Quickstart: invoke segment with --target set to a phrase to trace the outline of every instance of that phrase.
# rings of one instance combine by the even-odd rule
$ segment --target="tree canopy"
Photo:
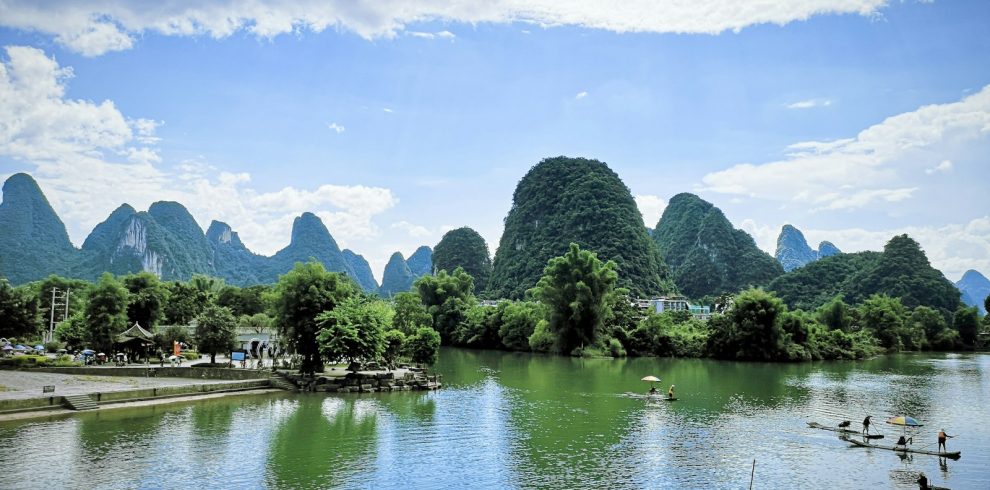
[[[196,346],[199,352],[209,354],[211,364],[215,363],[216,353],[228,352],[233,347],[236,331],[236,320],[229,308],[215,305],[208,305],[198,317],[195,333]]]
[[[292,341],[298,354],[302,357],[300,372],[308,374],[322,371],[322,362],[317,339],[321,326],[316,317],[326,311],[330,311],[346,299],[357,294],[357,286],[350,280],[336,273],[328,272],[321,263],[311,262],[305,264],[299,263],[289,272],[281,277],[276,287],[275,309],[277,326],[282,336]]]
[[[318,335],[319,349],[323,357],[331,362],[346,360],[352,363],[359,361],[375,361],[381,358],[386,347],[386,330],[391,324],[394,311],[382,300],[370,300],[361,296],[352,296],[339,303],[333,310],[324,312],[316,317],[320,330]]]
[[[544,274],[532,291],[533,297],[546,306],[548,313],[548,332],[554,336],[554,347],[557,352],[568,354],[578,348],[595,345],[608,314],[608,303],[617,281],[616,266],[612,261],[602,263],[593,252],[583,250],[573,242],[565,255],[550,260],[544,270]]]

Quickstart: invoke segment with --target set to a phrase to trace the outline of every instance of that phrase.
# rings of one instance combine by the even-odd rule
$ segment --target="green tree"
[[[207,301],[215,302],[220,293],[225,285],[224,279],[198,274],[194,274],[190,279],[187,284],[191,286],[206,297]]]
[[[499,329],[499,336],[504,347],[510,350],[525,351],[530,350],[529,339],[533,334],[540,323],[546,323],[546,311],[540,303],[532,302],[515,301],[499,303],[499,307],[502,311],[501,316],[502,323]]]
[[[109,352],[115,336],[127,328],[127,319],[128,291],[109,273],[104,273],[96,285],[90,289],[85,312],[85,321],[88,334],[88,340],[94,349]]]
[[[274,319],[264,313],[257,313],[252,315],[242,315],[237,319],[238,327],[241,330],[261,334],[269,332],[272,328],[274,324]]]
[[[912,312],[908,323],[914,328],[924,332],[926,340],[931,344],[947,326],[944,318],[938,311],[926,306],[918,306]]]
[[[136,322],[146,329],[153,329],[164,316],[164,305],[167,301],[169,290],[164,284],[160,282],[157,276],[148,272],[141,272],[136,274],[128,275],[121,278],[123,284],[129,294],[127,313],[129,325]]]
[[[228,308],[209,304],[197,318],[197,323],[195,333],[195,340],[198,352],[210,354],[210,363],[215,365],[215,357],[218,352],[229,352],[232,348],[236,337],[235,333],[236,319]]]
[[[760,289],[749,289],[739,294],[736,298],[733,306],[726,314],[713,317],[709,324],[712,330],[708,340],[708,351],[715,357],[728,359],[751,360],[778,360],[787,359],[788,336],[781,324],[782,317],[787,311],[786,305],[777,297]]]
[[[38,333],[37,313],[38,303],[35,298],[12,287],[6,279],[0,279],[0,337],[34,336]]]
[[[610,261],[603,264],[593,252],[582,250],[573,242],[565,255],[550,260],[544,270],[544,274],[532,291],[533,297],[546,305],[548,313],[548,328],[555,340],[555,347],[558,352],[568,354],[580,347],[595,345],[609,312],[608,306],[617,280],[616,265]]]
[[[164,322],[168,325],[189,325],[201,312],[210,301],[208,293],[201,290],[189,283],[176,281],[165,284],[169,291],[168,299],[163,308]]]
[[[841,330],[845,332],[849,332],[852,325],[852,318],[850,314],[849,307],[843,300],[841,295],[836,295],[833,299],[816,310],[818,321],[832,330]]]
[[[859,308],[863,328],[869,329],[878,340],[883,348],[896,351],[905,347],[902,339],[906,316],[906,311],[899,298],[893,298],[886,295],[876,294],[867,299]]]
[[[187,329],[176,325],[172,325],[154,334],[153,341],[158,348],[167,355],[173,351],[173,346],[175,342],[188,344],[192,340]]]
[[[242,288],[228,285],[223,287],[218,294],[217,299],[217,305],[228,307],[235,316],[252,315],[265,312],[268,306],[265,298],[268,291],[272,288],[266,285],[256,285]]]
[[[85,347],[88,337],[88,331],[84,315],[82,311],[77,311],[71,315],[68,319],[58,324],[55,330],[55,335],[58,340],[64,343],[67,350],[72,351]]]
[[[291,340],[297,352],[302,358],[300,373],[311,374],[322,371],[322,365],[317,338],[321,326],[316,317],[321,313],[332,310],[341,302],[357,294],[357,287],[353,282],[338,274],[327,272],[321,263],[311,262],[304,264],[298,262],[292,270],[280,277],[275,289],[276,295],[274,306],[276,313],[276,324],[283,338]]]
[[[84,280],[67,278],[55,275],[51,275],[39,283],[31,283],[28,288],[36,293],[34,295],[37,299],[38,310],[40,326],[46,331],[52,318],[51,312],[52,296],[52,288],[57,288],[61,295],[68,295],[68,312],[70,316],[76,312],[84,312],[86,294],[92,284]],[[56,324],[64,319],[64,310],[61,306],[56,309],[55,320]]]
[[[385,349],[385,331],[391,324],[394,312],[388,304],[380,300],[372,300],[359,296],[354,296],[343,300],[332,310],[321,313],[316,318],[320,331],[317,337],[320,352],[324,358],[334,363],[340,360],[347,360],[352,363],[362,360],[367,361],[375,361],[381,357]]]
[[[407,339],[406,346],[406,352],[410,359],[415,363],[425,365],[432,365],[437,361],[441,340],[440,334],[430,327],[421,327],[416,331],[414,335]]]
[[[433,327],[441,336],[442,341],[446,344],[452,343],[454,331],[465,320],[468,309],[477,302],[472,294],[473,288],[473,279],[462,269],[458,268],[454,272],[449,274],[445,271],[440,271],[436,276],[425,276],[415,281],[414,287],[431,318]]]
[[[384,337],[385,347],[382,356],[385,362],[390,366],[394,364],[403,351],[406,340],[406,336],[402,331],[394,329],[386,331]]]
[[[418,292],[401,292],[393,296],[392,300],[395,313],[393,320],[393,324],[394,328],[402,332],[408,336],[414,334],[420,327],[427,326],[431,326],[433,322],[433,318],[422,303]]]
[[[957,331],[962,342],[966,347],[971,348],[976,346],[978,338],[979,328],[979,321],[978,312],[975,307],[962,307],[957,310],[953,317],[953,329]]]
[[[457,326],[453,335],[452,344],[474,348],[487,349],[499,348],[501,344],[498,332],[501,325],[501,311],[497,307],[474,305],[467,310],[464,321]]]

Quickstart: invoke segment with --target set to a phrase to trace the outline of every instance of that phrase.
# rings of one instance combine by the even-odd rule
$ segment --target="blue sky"
[[[934,264],[953,280],[972,267],[990,276],[990,201],[985,174],[990,147],[989,2],[859,0],[759,1],[750,10],[733,1],[705,0],[678,5],[632,0],[626,10],[550,1],[457,3],[263,1],[246,8],[235,2],[193,2],[121,2],[9,2],[0,7],[0,61],[0,178],[21,170],[35,175],[79,246],[92,227],[125,201],[142,210],[157,199],[182,201],[205,229],[213,218],[228,222],[252,250],[270,255],[287,244],[292,218],[306,210],[320,214],[340,244],[366,256],[378,277],[393,250],[409,255],[418,245],[435,245],[446,229],[467,225],[482,233],[494,254],[515,184],[540,159],[561,154],[604,160],[628,184],[651,227],[671,195],[692,191],[714,203],[771,254],[781,225],[792,222],[814,243],[828,239],[845,251],[878,249],[894,234],[907,232],[920,241]]]

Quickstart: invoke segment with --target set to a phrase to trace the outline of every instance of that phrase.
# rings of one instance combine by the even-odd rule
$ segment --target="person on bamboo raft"
[[[668,398],[674,398],[675,396],[674,390],[675,386],[675,385],[672,384],[669,389],[667,393]]]
[[[938,436],[938,447],[940,451],[947,451],[946,444],[947,439],[955,436],[950,436],[946,434],[944,428],[939,431]]]
[[[908,444],[913,444],[913,437],[911,438],[907,438],[906,439],[904,435],[901,435],[895,444],[897,446],[905,446]]]
[[[862,422],[863,428],[862,432],[868,435],[869,433],[869,429],[871,418],[871,416],[866,416]]]

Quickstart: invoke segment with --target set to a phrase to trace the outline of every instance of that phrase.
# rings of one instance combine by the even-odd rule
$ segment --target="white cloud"
[[[439,39],[453,40],[457,37],[449,31],[444,30],[444,31],[435,32],[407,31],[408,35],[419,38],[432,40]]]
[[[328,128],[333,131],[334,131],[338,134],[339,134],[345,131],[347,129],[345,127],[334,122],[329,124],[328,123]]]
[[[656,2],[651,0],[629,0],[618,6],[604,2],[562,2],[555,0],[494,0],[486,2],[456,2],[448,0],[426,0],[412,3],[400,0],[374,0],[343,2],[328,2],[320,0],[256,0],[248,3],[226,0],[206,4],[181,0],[160,0],[151,8],[142,0],[123,0],[104,2],[9,0],[0,4],[0,26],[38,32],[53,36],[56,42],[86,56],[96,56],[107,52],[131,49],[138,38],[147,33],[175,36],[207,36],[218,40],[243,31],[268,40],[279,35],[306,31],[321,32],[329,28],[351,31],[366,39],[394,38],[409,25],[430,21],[454,22],[470,24],[519,22],[546,27],[568,25],[619,32],[689,33],[716,34],[761,24],[785,24],[819,15],[840,14],[876,15],[888,0],[753,0],[743,3],[736,0],[707,0]]]
[[[105,219],[113,210],[125,201],[141,211],[157,200],[173,200],[184,204],[204,229],[214,219],[225,221],[238,231],[244,243],[256,253],[271,254],[288,244],[293,218],[308,210],[320,216],[342,246],[376,240],[380,233],[374,218],[397,205],[399,200],[385,187],[322,185],[313,189],[284,188],[273,192],[259,192],[250,187],[250,174],[224,172],[197,158],[163,168],[154,130],[164,123],[148,119],[128,119],[109,101],[97,102],[66,99],[66,83],[73,73],[36,48],[7,47],[7,59],[0,66],[0,155],[22,164],[34,176],[68,229],[71,238],[78,246],[97,223]]]
[[[588,92],[586,91],[581,91],[575,95],[575,99],[578,100],[582,99],[588,96]]]
[[[417,225],[404,221],[400,221],[391,224],[390,228],[405,231],[410,236],[416,238],[427,237],[434,235],[429,229],[421,225]]]
[[[384,107],[383,110],[383,112],[388,113],[394,113],[394,110],[390,108],[386,107]]]
[[[819,107],[827,107],[831,105],[833,101],[826,99],[810,99],[808,100],[800,101],[792,103],[786,106],[789,109],[807,109]]]
[[[772,200],[804,204],[815,210],[846,210],[860,208],[876,202],[899,202],[910,198],[921,182],[911,180],[911,176],[919,174],[922,162],[932,162],[932,155],[971,155],[973,144],[987,141],[990,134],[990,84],[978,92],[957,102],[924,106],[914,111],[893,116],[858,133],[855,137],[831,141],[811,141],[792,144],[785,159],[760,164],[743,163],[704,176],[702,190]],[[944,163],[943,171],[952,167]]]
[[[953,167],[953,164],[951,160],[942,160],[939,164],[932,168],[925,169],[925,174],[931,175],[937,173],[943,173],[951,171]]]
[[[636,195],[634,199],[642,215],[645,226],[652,228],[656,226],[667,204],[667,201],[655,195]]]

